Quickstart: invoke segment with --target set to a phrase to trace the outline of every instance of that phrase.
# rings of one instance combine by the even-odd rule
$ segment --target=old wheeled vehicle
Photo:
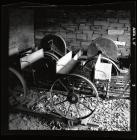
[[[18,72],[9,68],[10,72],[14,73],[22,83],[23,95],[20,95],[19,98],[24,97],[23,103],[24,102],[27,91],[25,80],[27,82],[27,87],[36,86],[34,87],[46,89],[49,95],[47,99],[46,93],[33,102],[30,108],[34,111],[41,113],[47,113],[47,101],[48,99],[49,103],[53,108],[53,112],[55,112],[62,117],[66,118],[70,120],[82,119],[86,118],[92,114],[95,110],[98,105],[98,100],[101,96],[104,99],[118,98],[123,97],[129,97],[130,87],[130,82],[129,71],[120,69],[117,64],[117,56],[116,52],[117,46],[112,40],[104,38],[99,38],[93,41],[89,47],[86,57],[83,55],[83,51],[79,50],[75,53],[72,51],[68,51],[64,39],[57,35],[46,35],[41,41],[41,48],[37,51],[30,54],[25,51],[25,56],[20,58],[20,72],[24,75],[25,81],[21,75],[19,76]]]

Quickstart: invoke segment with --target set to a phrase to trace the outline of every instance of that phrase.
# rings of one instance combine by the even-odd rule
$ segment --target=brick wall
[[[119,41],[124,42],[125,46],[119,45],[118,46],[118,55],[121,56],[126,56],[130,54],[130,12],[125,10],[90,10],[82,9],[78,10],[76,9],[69,10],[59,9],[57,10],[52,10],[46,11],[46,14],[38,12],[36,14],[35,25],[36,23],[35,30],[35,37],[36,45],[39,45],[40,39],[41,39],[47,34],[52,33],[56,33],[61,35],[64,39],[66,41],[67,47],[71,48],[72,50],[82,48],[86,50],[91,41],[101,36],[102,37],[106,37],[111,39],[114,41]]]

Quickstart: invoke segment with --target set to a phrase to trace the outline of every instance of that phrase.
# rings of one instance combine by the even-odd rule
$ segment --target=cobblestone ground
[[[56,121],[57,120],[50,121],[42,120],[35,117],[30,116],[20,113],[9,114],[9,130],[62,130],[60,129],[69,130],[84,130],[103,131],[130,131],[130,101],[126,99],[122,99],[112,100],[107,101],[100,99],[99,102],[99,104],[94,113],[86,119],[82,120],[82,124],[86,124],[84,125],[80,125],[69,128],[62,122]]]
[[[102,101],[100,99],[99,104],[95,112],[88,118],[86,119],[87,123],[89,123],[98,125],[98,127],[91,128],[92,130],[109,131],[130,131],[130,101],[125,99],[116,99],[118,100]]]

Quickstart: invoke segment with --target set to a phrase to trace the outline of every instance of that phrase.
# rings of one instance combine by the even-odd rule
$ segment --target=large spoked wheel
[[[43,48],[44,50],[44,52],[50,51],[50,52],[54,53],[60,57],[64,56],[67,52],[66,43],[65,41],[60,35],[56,34],[47,34],[47,36],[46,34],[42,40],[41,40],[40,44],[40,48]]]
[[[71,120],[78,119],[82,119],[86,118],[92,114],[95,110],[97,106],[98,102],[98,93],[96,88],[92,82],[86,78],[80,75],[74,74],[68,74],[70,75],[66,75],[56,80],[53,84],[50,91],[51,101],[52,106],[53,106],[57,113],[61,115],[61,116]]]
[[[89,60],[87,61],[83,67],[84,75],[89,78],[89,79],[93,81],[94,74],[94,70],[97,59],[98,58],[93,58],[95,59]],[[118,76],[119,74],[119,68],[118,67],[114,62],[107,58],[103,57],[101,58],[101,62],[106,63],[112,63],[112,76]]]
[[[26,83],[24,79],[19,72],[15,70],[16,69],[10,67],[9,70],[8,90],[9,94],[9,101],[10,105],[17,105],[15,104],[20,103],[24,101],[27,94],[27,88]]]
[[[50,79],[54,78],[54,76],[56,72],[56,63],[58,59],[59,61],[59,59],[56,55],[49,52],[45,52],[44,54],[44,58],[43,58],[39,60],[33,64],[32,63],[32,67],[34,72],[34,77],[36,82],[34,83],[38,83],[40,85],[45,85],[45,82]]]

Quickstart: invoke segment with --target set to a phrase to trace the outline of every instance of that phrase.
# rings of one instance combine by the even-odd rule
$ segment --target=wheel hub
[[[77,95],[73,93],[74,94],[70,93],[67,97],[68,101],[73,104],[76,104],[78,101],[78,96]]]

